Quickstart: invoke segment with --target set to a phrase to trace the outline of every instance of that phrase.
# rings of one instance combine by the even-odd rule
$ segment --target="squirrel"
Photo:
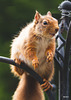
[[[15,66],[11,65],[11,70],[14,74],[15,75],[20,77],[20,81],[18,86],[13,96],[12,100],[45,100],[43,93],[42,88],[46,87],[46,88],[45,91],[53,86],[48,82],[52,80],[54,73],[54,63],[55,47],[56,47],[55,40],[55,35],[59,29],[58,23],[57,19],[53,18],[51,13],[49,10],[46,15],[41,15],[37,10],[35,14],[34,20],[25,27],[19,32],[19,35],[14,38],[11,45],[11,59],[13,59],[16,63],[20,64],[22,62],[26,63],[26,64],[41,76],[45,82],[45,84],[40,85],[34,78],[22,69],[19,68]],[[46,83],[46,86],[45,85]]]

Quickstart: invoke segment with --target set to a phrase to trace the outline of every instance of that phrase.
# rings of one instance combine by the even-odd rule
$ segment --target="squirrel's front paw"
[[[39,63],[38,58],[36,58],[32,60],[32,64],[34,67],[35,70],[39,65]]]
[[[52,51],[47,51],[47,62],[49,62],[53,60],[53,55]]]

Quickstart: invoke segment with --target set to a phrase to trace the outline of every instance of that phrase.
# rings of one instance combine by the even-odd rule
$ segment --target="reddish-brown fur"
[[[36,11],[35,17],[32,23],[31,23],[24,28],[23,28],[18,37],[15,37],[11,46],[11,58],[16,62],[20,64],[22,62],[28,63],[27,64],[27,65],[37,72],[44,80],[44,78],[47,79],[48,81],[52,81],[51,80],[54,74],[54,62],[53,58],[55,53],[55,37],[54,37],[59,28],[58,25],[58,21],[54,18],[52,16],[50,12],[46,13],[48,14],[43,16],[41,15],[37,12]],[[14,94],[13,99],[14,100],[44,100],[44,97],[40,84],[28,74],[21,69],[14,66],[11,67],[13,73],[16,75],[20,76],[20,78],[21,78],[18,86]]]

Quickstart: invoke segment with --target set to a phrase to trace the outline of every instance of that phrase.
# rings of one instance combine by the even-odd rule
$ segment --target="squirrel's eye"
[[[44,21],[43,23],[44,25],[48,25],[47,21]]]

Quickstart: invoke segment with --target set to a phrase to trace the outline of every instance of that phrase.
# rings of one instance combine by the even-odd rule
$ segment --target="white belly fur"
[[[52,64],[51,64],[51,68],[49,68],[50,66],[49,67],[50,63],[52,63],[53,62],[47,63],[45,54],[46,48],[47,48],[49,43],[48,44],[49,40],[43,38],[42,40],[39,40],[37,44],[39,45],[37,45],[37,49],[36,53],[39,60],[39,64],[38,69],[37,67],[35,71],[38,73],[39,73],[39,75],[44,77],[43,74],[45,75],[47,73],[48,74],[47,72],[49,71],[49,75],[51,72],[52,74],[52,70],[49,69],[52,69]],[[30,60],[25,59],[25,57],[23,57],[22,53],[19,57],[19,59],[20,59],[30,66],[33,70],[35,68],[32,66],[32,62],[28,61]],[[47,71],[47,70],[48,70],[48,71]]]

